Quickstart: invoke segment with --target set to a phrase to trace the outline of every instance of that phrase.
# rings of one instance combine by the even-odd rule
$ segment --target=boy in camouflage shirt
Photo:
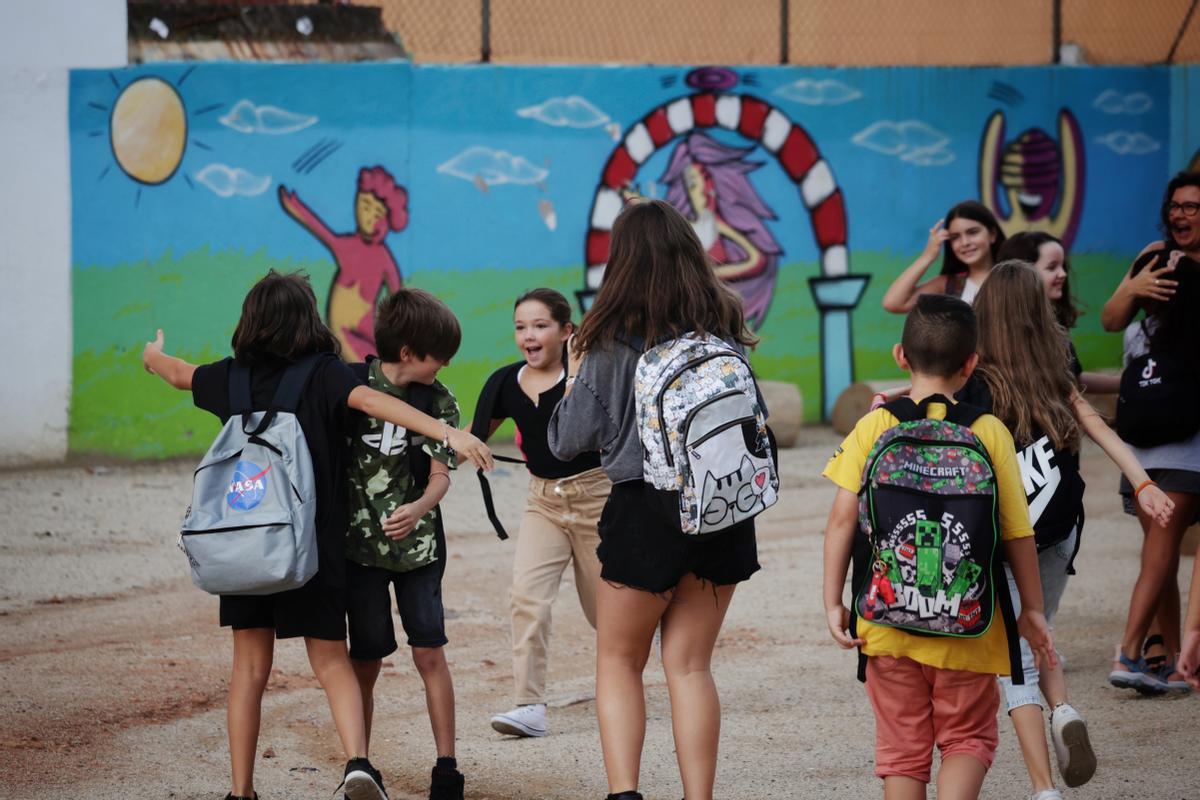
[[[455,762],[455,718],[453,684],[443,650],[446,640],[441,584],[447,558],[439,503],[449,488],[449,470],[455,468],[455,457],[445,441],[433,441],[389,423],[362,415],[350,444],[351,462],[348,474],[350,519],[346,544],[347,609],[351,659],[362,692],[369,744],[373,707],[373,691],[384,658],[397,650],[388,586],[395,592],[397,606],[415,664],[424,684],[437,753],[429,800],[462,800],[464,780]],[[381,357],[353,367],[369,387],[394,396],[455,428],[459,423],[459,409],[454,395],[435,378],[456,352],[462,339],[458,321],[446,305],[426,291],[404,288],[384,300],[377,313],[374,338]]]

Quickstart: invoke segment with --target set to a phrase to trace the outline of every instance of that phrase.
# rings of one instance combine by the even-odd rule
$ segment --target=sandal
[[[1144,658],[1130,659],[1123,653],[1118,644],[1114,657],[1114,665],[1119,664],[1121,668],[1114,668],[1109,674],[1109,683],[1115,687],[1124,689],[1131,688],[1143,694],[1159,694],[1165,691],[1165,687],[1157,677],[1149,672]]]
[[[1191,688],[1182,674],[1178,670],[1174,662],[1169,661],[1166,653],[1164,640],[1161,634],[1154,634],[1146,639],[1143,645],[1142,652],[1148,674],[1154,678],[1164,692],[1177,692],[1183,694],[1191,693]],[[1152,647],[1157,647],[1163,650],[1162,654],[1153,656],[1146,655]]]

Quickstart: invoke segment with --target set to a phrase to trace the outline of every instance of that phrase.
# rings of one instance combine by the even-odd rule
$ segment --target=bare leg
[[[382,659],[361,660],[351,659],[350,662],[357,680],[362,698],[365,736],[367,747],[363,754],[369,754],[369,748],[373,719],[373,691],[381,670]]]
[[[711,800],[715,778],[720,729],[720,706],[718,693],[711,672],[711,657],[719,631],[735,590],[735,585],[714,586],[688,574],[680,582],[662,620],[662,654],[671,702],[673,734],[685,796],[690,800]]]
[[[232,775],[232,795],[253,797],[253,771],[261,718],[261,702],[271,670],[273,657],[274,631],[271,627],[233,630],[233,661],[228,700],[227,723]]]
[[[1175,502],[1175,510],[1169,525],[1164,527],[1153,521],[1139,507],[1138,515],[1145,534],[1141,557],[1141,569],[1132,593],[1127,621],[1120,648],[1127,657],[1137,659],[1140,655],[1140,649],[1152,619],[1161,607],[1164,588],[1168,582],[1177,584],[1176,576],[1168,573],[1173,564],[1177,570],[1179,545],[1184,531],[1194,515],[1200,498],[1190,494],[1168,492],[1168,496]],[[1176,610],[1173,616],[1174,630],[1164,632],[1164,638],[1178,643],[1178,588],[1174,593]]]
[[[443,647],[412,647],[413,660],[424,684],[427,706],[438,757],[455,757],[455,700],[452,679],[445,656]]]
[[[305,637],[305,643],[310,664],[317,679],[325,691],[335,726],[338,732],[347,759],[367,756],[367,743],[361,690],[354,670],[349,660],[345,640],[334,641]]]
[[[1051,771],[1042,707],[1036,705],[1022,705],[1012,710],[1009,714],[1015,730],[1034,793],[1054,787]]]
[[[973,756],[962,754],[953,754],[943,759],[937,777],[937,800],[977,800],[986,776],[987,769],[984,764]]]
[[[656,628],[668,605],[668,598],[632,588],[617,586],[601,581],[597,587],[597,712],[603,753],[610,792],[635,791],[638,786],[641,756],[645,733],[645,704],[643,674]]]
[[[906,776],[892,776],[884,778],[884,800],[925,800],[927,794],[926,790],[927,784],[914,778]]]

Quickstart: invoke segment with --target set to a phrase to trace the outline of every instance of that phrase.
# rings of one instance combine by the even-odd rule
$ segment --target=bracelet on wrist
[[[1134,490],[1133,494],[1135,499],[1137,499],[1141,492],[1148,486],[1155,486],[1157,485],[1153,480],[1148,478],[1140,483]]]

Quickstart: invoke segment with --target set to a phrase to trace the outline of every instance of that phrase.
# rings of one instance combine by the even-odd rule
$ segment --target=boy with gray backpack
[[[825,535],[824,601],[830,633],[841,648],[860,648],[860,672],[876,717],[876,770],[889,797],[923,797],[930,779],[933,746],[942,752],[937,794],[977,797],[998,745],[996,675],[1021,676],[1017,631],[1052,665],[1055,655],[1044,613],[1033,533],[1011,433],[996,417],[950,400],[975,369],[977,327],[970,305],[954,297],[923,294],[907,318],[901,343],[893,349],[898,366],[912,373],[911,395],[865,415],[842,443],[822,474],[838,486]],[[1007,560],[1019,588],[1021,612],[1015,619],[1001,560]],[[852,611],[843,602],[845,578],[853,554]]]

